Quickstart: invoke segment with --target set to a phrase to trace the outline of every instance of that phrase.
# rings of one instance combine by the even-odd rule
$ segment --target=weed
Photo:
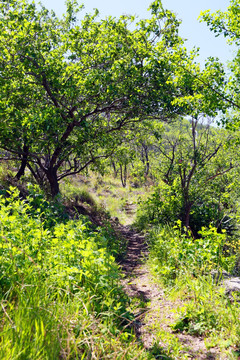
[[[134,359],[137,355],[138,359],[150,359],[147,353],[136,344],[135,339],[128,326],[133,319],[133,315],[128,310],[128,299],[119,286],[119,274],[117,265],[109,247],[108,232],[94,230],[85,219],[81,217],[77,220],[67,220],[50,223],[47,214],[52,214],[48,209],[49,205],[41,197],[37,197],[38,207],[32,208],[31,199],[20,200],[18,191],[11,189],[8,199],[0,197],[0,310],[1,314],[0,337],[0,358],[10,360],[17,358],[21,360],[30,359],[36,360],[43,359],[53,360],[58,358],[73,359],[79,358]],[[33,202],[36,206],[36,197]]]
[[[172,329],[177,332],[186,332],[195,336],[203,336],[210,341],[211,337],[217,339],[214,346],[225,347],[223,352],[229,347],[233,348],[239,344],[239,318],[240,314],[239,307],[236,301],[230,301],[225,294],[225,290],[221,285],[220,279],[216,284],[211,274],[213,270],[220,274],[224,271],[233,271],[237,255],[235,249],[236,245],[236,241],[229,242],[225,233],[218,233],[215,228],[202,228],[200,233],[201,237],[194,240],[188,232],[182,230],[180,225],[173,228],[165,227],[153,229],[150,235],[150,240],[151,246],[149,264],[155,276],[159,278],[164,285],[170,288],[169,294],[175,298],[181,298],[185,303],[181,310],[178,318],[173,325]]]

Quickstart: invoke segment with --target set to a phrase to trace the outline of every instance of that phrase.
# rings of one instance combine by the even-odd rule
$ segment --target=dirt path
[[[177,334],[172,331],[171,325],[178,315],[179,309],[184,305],[179,301],[170,301],[164,293],[164,290],[154,283],[145,261],[148,255],[148,250],[145,238],[136,232],[126,226],[121,228],[121,233],[128,241],[128,247],[126,257],[120,264],[125,275],[122,283],[126,292],[131,298],[135,298],[138,303],[138,307],[134,310],[136,318],[135,325],[136,334],[141,340],[145,348],[149,350],[154,355],[156,359],[199,359],[197,360],[223,359],[216,349],[207,350],[203,338],[199,337],[195,337],[187,334]]]

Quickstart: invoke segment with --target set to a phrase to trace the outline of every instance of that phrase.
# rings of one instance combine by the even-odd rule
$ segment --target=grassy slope
[[[131,307],[118,286],[119,280],[114,262],[110,261],[112,250],[117,251],[119,244],[113,249],[109,249],[109,244],[115,241],[111,233],[98,231],[94,234],[93,230],[82,219],[77,228],[86,227],[86,238],[82,238],[83,242],[92,238],[88,246],[90,268],[92,265],[96,276],[94,280],[84,278],[70,291],[65,281],[61,285],[47,281],[39,281],[38,271],[32,272],[39,264],[39,259],[34,258],[32,252],[26,256],[26,247],[32,246],[37,233],[41,234],[41,226],[37,228],[33,215],[31,226],[26,219],[27,228],[32,227],[34,235],[26,235],[27,246],[19,247],[21,256],[28,259],[28,264],[20,267],[27,271],[17,280],[10,280],[7,290],[2,285],[1,312],[2,317],[0,354],[7,359],[54,359],[58,358],[71,359],[79,358],[140,359],[151,359],[155,358],[138,345],[126,326],[131,320]],[[159,260],[163,254],[155,241],[150,258],[151,265],[157,282],[163,281],[168,290],[170,285],[175,297],[185,303],[175,324],[176,331],[189,332],[197,336],[205,337],[208,349],[217,346],[222,354],[229,350],[227,359],[237,359],[238,353],[231,352],[239,348],[240,330],[238,308],[234,303],[229,303],[218,288],[207,281],[205,277],[193,275],[188,268],[181,265],[177,256],[175,245],[177,241],[173,234],[168,233],[165,237],[161,235],[166,244],[161,243],[171,254],[166,266]],[[134,221],[137,201],[148,195],[150,189],[145,187],[139,188],[122,188],[119,180],[108,177],[99,177],[92,175],[88,177],[78,176],[62,184],[61,189],[66,201],[71,207],[84,205],[88,212],[97,213],[103,208],[113,217],[117,217],[121,223],[130,224]],[[172,359],[179,359],[178,341],[173,344],[174,334],[169,335],[160,330],[159,325],[154,330],[165,344]],[[101,290],[101,277],[94,261],[96,254],[91,258],[91,253],[101,250],[109,260],[101,275],[107,273],[104,281],[109,291]],[[181,275],[172,283],[171,275],[175,270],[168,265],[174,257],[176,253],[175,264],[182,269]],[[69,242],[68,235],[69,231],[76,235],[73,223],[64,224],[64,237]],[[58,248],[53,249],[49,259],[58,258],[64,247],[60,241]],[[2,234],[2,244],[6,244],[6,234],[11,233],[7,227]],[[23,227],[24,221],[21,217],[16,224],[16,229]],[[40,271],[46,273],[47,263],[44,263]],[[6,262],[6,269],[14,269],[10,263]],[[14,220],[9,218],[14,230]],[[190,250],[193,255],[195,251],[190,245]],[[92,245],[92,241],[97,244],[97,249]],[[8,254],[7,259],[16,259]],[[66,272],[70,265],[66,261]],[[26,238],[19,232],[20,239]],[[118,320],[124,316],[124,323]],[[164,274],[159,281],[159,273]],[[9,236],[13,242],[15,236]],[[116,301],[116,294],[120,302]],[[20,268],[14,263],[16,269]],[[47,216],[52,216],[50,211]],[[14,249],[14,244],[9,248]],[[62,264],[62,259],[57,261]],[[18,269],[13,274],[18,274]],[[97,258],[101,258],[98,252]],[[103,258],[103,263],[107,263]],[[168,241],[172,238],[173,242]]]
[[[111,176],[103,176],[92,174],[88,177],[84,176],[76,176],[66,180],[66,181],[61,184],[61,192],[68,202],[74,205],[84,202],[88,203],[91,205],[94,203],[106,210],[112,218],[117,218],[122,225],[129,225],[133,223],[135,219],[137,205],[138,201],[146,198],[151,188],[146,186],[142,186],[137,188],[133,188],[129,184],[124,188],[121,183],[120,179],[114,178]]]
[[[0,359],[32,359],[66,359],[87,358],[98,359],[103,358],[118,359],[122,358],[131,359],[138,355],[142,351],[141,359],[149,358],[135,343],[134,337],[126,326],[131,322],[132,317],[128,310],[128,300],[119,286],[120,275],[112,253],[112,248],[108,246],[113,240],[112,235],[103,229],[94,229],[85,218],[71,220],[56,218],[61,211],[35,194],[33,208],[31,204],[32,198],[27,201],[20,201],[18,192],[12,190],[9,198],[0,198],[1,235],[0,240],[1,275],[0,282],[1,287],[0,298],[1,303],[0,350]]]

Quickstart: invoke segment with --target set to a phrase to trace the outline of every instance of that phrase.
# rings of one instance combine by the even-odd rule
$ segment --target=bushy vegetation
[[[176,226],[172,227],[164,225],[156,227],[150,232],[150,248],[149,265],[157,281],[161,283],[167,290],[170,297],[181,299],[182,304],[178,318],[173,325],[172,329],[177,332],[186,332],[193,335],[202,336],[206,337],[206,343],[209,348],[217,346],[224,351],[230,347],[234,349],[238,348],[240,344],[239,301],[238,292],[233,293],[231,299],[226,295],[224,286],[222,282],[225,273],[232,274],[239,256],[239,249],[240,247],[239,238],[228,238],[226,232],[219,233],[216,228],[212,227],[208,228],[202,228],[197,239],[193,238],[191,233],[182,227],[180,221]]]
[[[116,260],[126,252],[126,242],[115,233],[121,227],[120,222],[129,225],[135,220],[135,227],[148,233],[150,246],[149,263],[155,278],[184,302],[180,317],[173,326],[174,330],[211,338],[212,345],[240,347],[238,293],[227,298],[220,284],[225,271],[230,277],[239,273],[240,244],[239,225],[239,72],[240,54],[238,50],[230,66],[230,78],[218,59],[208,58],[203,69],[196,61],[197,51],[188,52],[179,33],[180,22],[174,13],[164,9],[160,0],[150,3],[150,19],[135,21],[133,16],[109,17],[99,21],[97,11],[77,19],[82,7],[75,1],[66,1],[66,14],[60,18],[40,5],[23,0],[0,1],[0,245],[0,358],[8,360],[19,359],[150,359],[151,355],[138,345],[129,328],[134,319],[129,307],[129,300],[120,287],[120,273]],[[224,34],[231,44],[239,45],[239,0],[231,0],[227,12],[202,12],[202,18],[217,35]],[[137,218],[134,213],[138,202]]]
[[[44,209],[48,210],[46,199],[43,204],[38,197],[38,206],[33,207],[29,198],[24,201],[19,199],[18,191],[11,189],[7,198],[0,196],[1,243],[0,241],[1,299],[0,357],[6,359],[53,359],[62,358],[66,359],[87,358],[110,358],[119,359],[126,355],[126,359],[132,359],[136,347],[133,342],[133,337],[129,331],[124,329],[132,321],[132,316],[127,310],[128,301],[119,284],[119,271],[108,244],[107,232],[99,229],[94,230],[85,217],[73,220],[58,221],[49,224]]]
[[[218,233],[216,228],[212,227],[208,228],[203,228],[199,233],[199,238],[195,239],[189,231],[181,228],[180,221],[177,226],[171,227],[167,226],[157,227],[150,232],[151,251],[151,266],[163,281],[168,284],[172,282],[172,286],[177,279],[183,277],[189,272],[193,277],[204,276],[208,276],[214,269],[220,273],[226,271],[230,273],[233,271],[238,255],[238,251],[240,244],[238,239],[227,240],[226,232]]]

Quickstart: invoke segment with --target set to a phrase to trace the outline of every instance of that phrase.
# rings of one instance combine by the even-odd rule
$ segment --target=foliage
[[[231,243],[226,240],[226,233],[218,233],[216,228],[210,227],[209,229],[204,228],[199,232],[200,238],[194,239],[188,231],[184,232],[181,228],[181,224],[179,221],[178,225],[172,228],[166,226],[153,229],[150,234],[151,247],[150,258],[151,266],[156,274],[166,283],[179,277],[183,276],[189,271],[193,276],[208,275],[210,271],[216,269],[220,271],[224,270],[228,271],[232,271],[235,265],[236,257],[235,247],[239,246],[238,239]]]
[[[0,83],[1,89],[0,112],[0,146],[6,159],[18,160],[21,164],[17,177],[21,177],[27,166],[40,186],[46,186],[53,197],[59,192],[59,181],[65,177],[79,172],[99,160],[110,156],[121,142],[121,131],[126,128],[130,129],[135,122],[150,116],[157,116],[163,119],[183,110],[172,103],[176,89],[168,82],[173,73],[166,57],[175,46],[183,44],[178,35],[179,22],[174,14],[163,9],[160,1],[154,2],[150,8],[153,16],[148,20],[139,20],[133,31],[129,29],[135,17],[123,16],[118,19],[112,17],[102,20],[97,19],[98,11],[91,15],[87,13],[81,22],[76,21],[80,9],[75,2],[68,1],[65,15],[60,19],[43,7],[38,8],[33,2],[11,0],[0,4],[1,15],[0,20]]]
[[[125,180],[129,179],[132,186],[139,187],[147,183],[148,176],[153,177],[155,167],[154,160],[156,153],[155,149],[156,143],[156,139],[161,137],[163,129],[163,123],[158,120],[147,120],[147,119],[134,125],[130,131],[125,131],[122,138],[122,144],[117,149],[114,154],[110,159],[110,165],[113,169],[114,176],[116,177],[120,174],[122,185],[126,187],[127,181]]]
[[[142,230],[147,228],[151,225],[164,224],[172,224],[179,219],[181,211],[182,203],[181,194],[178,193],[178,189],[175,185],[169,186],[162,182],[160,184],[154,187],[154,189],[147,199],[143,201],[140,198],[139,205],[137,211],[137,217],[135,222],[135,226]]]
[[[225,345],[226,348],[235,343],[238,336],[239,322],[238,323],[239,309],[237,303],[233,302],[231,303],[228,298],[224,294],[224,288],[218,288],[212,283],[211,276],[205,277],[191,278],[187,273],[184,282],[183,278],[178,281],[175,291],[179,291],[183,300],[189,300],[181,310],[179,318],[173,326],[174,331],[184,331],[194,335],[211,336],[216,343],[218,341],[215,337],[219,337],[219,344]]]
[[[227,238],[226,233],[218,233],[216,228],[203,228],[200,233],[201,237],[194,240],[189,232],[183,232],[180,223],[173,228],[168,227],[154,228],[150,234],[150,254],[148,262],[157,282],[161,282],[165,287],[170,297],[180,300],[181,308],[177,310],[178,314],[174,322],[171,326],[174,332],[181,332],[203,337],[207,347],[219,346],[222,355],[227,352],[227,358],[235,358],[232,352],[239,344],[239,303],[232,298],[231,300],[225,295],[225,290],[220,281],[221,273],[225,270],[232,272],[239,253],[239,239]],[[212,277],[215,273],[219,274],[219,278]]]
[[[136,342],[130,330],[134,318],[128,307],[129,301],[119,285],[120,277],[116,259],[126,251],[126,244],[112,228],[109,213],[101,211],[96,199],[115,216],[115,225],[122,219],[127,225],[132,221],[136,197],[140,198],[136,224],[141,230],[151,227],[149,264],[158,279],[186,301],[173,330],[203,336],[219,337],[230,346],[240,343],[239,309],[235,303],[228,300],[219,286],[212,281],[211,272],[236,271],[240,245],[237,230],[239,211],[239,174],[237,156],[239,142],[237,129],[239,125],[239,73],[240,55],[239,50],[230,66],[231,74],[227,82],[224,66],[217,59],[209,58],[203,70],[196,61],[197,51],[187,52],[178,33],[180,22],[171,11],[164,10],[160,0],[154,1],[150,6],[151,18],[136,22],[132,16],[110,17],[99,21],[97,10],[78,21],[77,17],[82,8],[76,1],[67,1],[65,14],[60,18],[40,5],[23,0],[11,0],[0,2],[0,158],[18,165],[17,181],[28,171],[41,188],[28,184],[29,196],[24,199],[14,187],[4,188],[7,182],[5,162],[0,168],[1,186],[0,193],[0,311],[2,320],[0,326],[0,358],[9,359],[126,359],[153,359]],[[202,13],[202,18],[217,35],[223,34],[231,44],[239,45],[239,0],[231,0],[227,11],[212,14],[208,11]],[[73,220],[68,216],[59,193],[59,181],[89,168],[98,174],[94,184],[73,178],[71,182],[63,181],[61,187],[64,199],[72,206],[98,212],[101,227],[94,226],[83,215]],[[222,128],[217,128],[211,124],[220,109],[228,127],[235,130],[234,134]],[[169,340],[176,354],[181,357],[182,348],[173,336]],[[151,355],[164,356],[164,352],[156,343]],[[106,175],[113,171],[115,179],[106,180]],[[46,200],[46,193],[54,197],[53,201]],[[119,190],[118,174],[124,188]],[[146,190],[149,184],[154,185],[154,189]],[[147,191],[151,191],[150,196],[145,201]],[[140,187],[134,191],[130,184]]]
[[[231,105],[226,100],[225,88],[227,80],[223,64],[220,63],[219,60],[211,57],[205,63],[204,69],[201,69],[201,65],[197,61],[198,49],[195,49],[188,53],[185,47],[175,47],[175,51],[169,55],[169,61],[173,69],[174,77],[169,78],[169,84],[175,87],[180,96],[176,96],[173,101],[173,105],[183,107],[185,115],[192,116],[197,119],[200,116],[208,116],[213,117],[217,115],[220,110],[223,115]]]
[[[145,220],[145,224],[162,224],[166,223],[173,224],[178,219],[182,221],[184,226],[190,227],[196,236],[201,227],[211,225],[221,228],[226,228],[229,234],[233,234],[234,225],[232,219],[238,197],[228,196],[238,176],[237,167],[239,162],[234,159],[237,146],[227,146],[228,139],[236,139],[236,136],[223,129],[216,128],[206,123],[206,118],[192,120],[180,119],[173,124],[164,126],[165,130],[160,137],[155,139],[154,146],[155,166],[157,177],[160,181],[147,201],[143,202],[139,210],[138,224]],[[224,221],[227,217],[229,222],[225,226]]]
[[[1,272],[0,287],[1,315],[3,320],[0,329],[1,344],[0,349],[0,356],[10,360],[15,357],[22,359],[37,359],[41,358],[54,359],[63,356],[69,359],[88,356],[91,352],[100,358],[103,351],[113,355],[117,350],[122,354],[129,350],[129,360],[137,347],[132,343],[132,335],[121,327],[131,321],[131,315],[126,309],[127,299],[119,287],[119,278],[118,269],[108,245],[108,231],[93,231],[84,218],[55,223],[49,227],[41,209],[42,216],[37,216],[29,201],[23,201],[19,199],[19,192],[12,190],[9,198],[0,197],[1,240],[0,244]],[[115,338],[110,346],[109,336]],[[123,345],[127,340],[127,346]]]
[[[59,222],[66,222],[69,218],[65,208],[61,201],[61,197],[57,197],[54,199],[47,200],[44,191],[40,189],[40,187],[34,184],[28,183],[27,188],[28,195],[26,201],[30,205],[28,211],[28,212],[32,217],[36,218],[36,217],[40,218],[44,227],[48,228],[55,225]],[[10,186],[9,191],[10,195],[14,188]]]
[[[210,10],[202,11],[200,17],[201,21],[205,21],[210,28],[210,30],[214,32],[215,36],[219,36],[222,35],[226,38],[228,43],[234,46],[236,50],[234,59],[230,62],[229,66],[231,73],[227,83],[226,82],[225,94],[222,94],[222,98],[236,111],[239,112],[240,105],[239,100],[239,63],[240,57],[239,48],[240,42],[239,19],[239,0],[230,0],[230,4],[225,12],[219,11],[212,14],[211,15]],[[234,120],[233,127],[238,126],[239,120],[239,116],[237,115]],[[231,120],[226,117],[224,121],[226,123],[231,122]]]

